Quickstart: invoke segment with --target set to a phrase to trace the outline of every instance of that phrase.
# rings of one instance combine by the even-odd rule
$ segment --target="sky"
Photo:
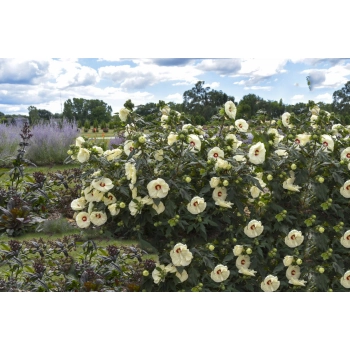
[[[267,100],[282,100],[286,104],[293,104],[310,100],[317,102],[331,103],[333,92],[343,87],[350,78],[350,59],[330,58],[181,58],[120,58],[103,57],[99,58],[0,58],[0,111],[6,114],[28,114],[28,107],[32,105],[40,109],[45,109],[58,114],[63,110],[65,100],[76,98],[95,99],[102,100],[111,106],[114,112],[118,111],[129,98],[136,105],[160,101],[182,103],[184,91],[191,89],[197,81],[204,81],[206,86],[216,90],[220,90],[234,97],[237,103],[245,94],[255,94]],[[307,84],[307,76],[311,77],[312,85],[311,92]]]

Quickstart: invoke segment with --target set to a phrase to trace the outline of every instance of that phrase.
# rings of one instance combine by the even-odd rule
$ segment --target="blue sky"
[[[128,59],[102,57],[100,58],[76,58],[62,59],[58,58],[36,59],[28,58],[24,59],[12,58],[0,59],[0,111],[6,114],[16,113],[27,114],[30,105],[49,110],[54,113],[61,112],[61,106],[69,98],[101,99],[112,106],[113,112],[118,111],[129,97],[137,105],[161,100],[181,102],[184,91],[191,89],[197,81],[202,80],[207,86],[234,96],[237,103],[246,94],[253,93],[267,100],[278,100],[282,98],[285,104],[310,101],[330,103],[333,92],[343,87],[350,78],[350,59],[343,59],[267,58],[158,58],[148,59],[144,58]],[[306,77],[311,76],[313,83],[312,91],[308,89]]]

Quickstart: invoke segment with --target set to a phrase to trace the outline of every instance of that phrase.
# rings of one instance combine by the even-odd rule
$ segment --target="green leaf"
[[[279,272],[283,270],[285,267],[283,263],[281,263],[277,265],[274,269],[272,274],[275,275]]]
[[[345,274],[344,273],[344,269],[341,266],[340,267],[338,263],[334,262],[332,263],[334,271],[340,274],[341,275]]]
[[[225,265],[230,261],[232,261],[234,258],[233,252],[232,252],[228,254],[227,254],[222,261],[222,264]]]
[[[344,178],[335,171],[333,171],[332,174],[333,179],[340,184],[343,185],[345,181],[344,182]]]

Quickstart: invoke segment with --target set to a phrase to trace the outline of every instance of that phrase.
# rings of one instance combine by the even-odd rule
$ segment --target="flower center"
[[[259,155],[259,150],[255,150],[255,154],[254,152],[255,156],[257,156]]]
[[[325,140],[323,143],[323,146],[328,147],[328,144]]]
[[[292,240],[294,240],[296,238],[294,234],[289,238]]]
[[[101,218],[101,214],[96,214],[97,219],[98,218]]]
[[[111,195],[107,197],[111,200],[113,199],[113,196]]]
[[[130,152],[131,152],[135,149],[132,147],[129,148]]]
[[[82,221],[85,221],[83,222],[87,221],[87,217],[85,215],[83,218],[82,216]]]
[[[195,142],[193,141],[191,141],[190,144],[191,147],[194,147],[195,146]]]
[[[350,281],[350,274],[349,277],[348,275],[346,279],[349,281]]]
[[[269,285],[273,284],[272,283],[271,279],[270,281],[269,279],[266,284]]]
[[[347,153],[346,156],[348,158],[350,158],[350,153]]]
[[[218,157],[218,153],[214,153],[213,157],[214,156],[216,159]]]
[[[241,265],[245,265],[245,260],[241,260]]]
[[[218,196],[221,197],[222,196],[222,192],[220,192],[222,191],[218,192]]]
[[[295,143],[300,144],[300,140],[299,139],[295,139]]]
[[[348,240],[350,240],[350,235],[349,235],[345,238]]]
[[[158,192],[161,188],[161,184],[160,186],[159,184],[155,186],[155,188]]]
[[[198,204],[197,200],[196,202],[192,203],[194,204],[192,205],[196,207]]]
[[[218,269],[216,273],[219,275],[221,274],[221,270],[219,268],[219,271]]]
[[[250,228],[251,230],[255,230],[256,226],[253,224]]]
[[[105,187],[105,183],[101,182],[100,185],[101,187]]]
[[[291,276],[292,274],[294,276],[296,273],[295,269],[294,271],[293,269],[291,272]]]
[[[177,248],[176,253],[179,253],[177,254],[181,253],[181,248]]]
[[[244,126],[241,124],[238,125],[240,129],[241,128]]]
[[[346,190],[350,190],[350,186],[349,184],[346,188]]]

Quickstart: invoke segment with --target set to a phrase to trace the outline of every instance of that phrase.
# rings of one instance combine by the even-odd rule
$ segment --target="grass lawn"
[[[86,134],[82,128],[80,134],[80,135],[86,137],[90,138],[99,137],[114,137],[119,135],[112,129],[108,129],[110,130],[107,132],[103,132],[102,129],[99,129],[99,131],[94,133],[91,128]]]
[[[34,172],[44,172],[42,173],[54,172],[59,170],[63,171],[63,170],[75,168],[79,168],[79,164],[62,164],[60,165],[51,165],[32,167],[34,166],[26,166],[24,169],[24,174],[26,175],[30,175]],[[6,181],[9,180],[9,171],[13,168],[8,168],[0,167],[0,181],[0,185]]]

